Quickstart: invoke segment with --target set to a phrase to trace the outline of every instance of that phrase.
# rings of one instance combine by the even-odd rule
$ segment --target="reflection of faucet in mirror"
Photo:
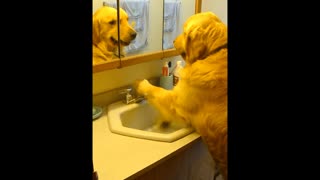
[[[117,9],[113,8],[114,7],[103,6],[96,11],[93,16],[93,65],[105,62],[113,58],[126,55],[123,48],[131,43],[132,40],[134,40],[137,34],[135,30],[131,26],[128,21],[128,15],[121,7],[119,12],[120,18],[119,23],[120,21],[119,27],[121,27],[121,31],[118,38],[118,26],[117,13]]]

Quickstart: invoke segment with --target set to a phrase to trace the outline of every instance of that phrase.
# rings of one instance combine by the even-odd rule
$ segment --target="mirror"
[[[163,40],[162,49],[165,50],[174,48],[173,43],[174,39],[182,32],[183,28],[183,24],[187,19],[189,17],[194,14],[195,14],[195,5],[194,0],[164,0],[164,4],[163,25]]]
[[[162,28],[163,0],[120,0],[120,8],[124,9],[127,13],[129,17],[129,22],[132,23],[137,34],[136,38],[125,48],[126,56],[122,56],[120,59],[124,57],[128,57],[162,50]],[[125,28],[120,27],[120,34],[127,33]]]
[[[93,0],[93,13],[100,7],[107,3],[113,7],[117,7],[117,3],[119,3],[120,7],[127,10],[126,11],[129,16],[129,24],[134,28],[137,33],[136,37],[129,45],[124,48],[125,52],[124,56],[114,58],[109,62],[93,65],[93,73],[99,72],[101,71],[129,66],[144,62],[170,57],[179,55],[173,47],[173,41],[177,35],[181,33],[182,27],[184,22],[188,17],[197,12],[200,12],[201,6],[201,0],[125,0],[120,1],[112,0]],[[120,25],[119,27],[120,34],[125,31]],[[148,34],[148,36],[143,36],[144,32]],[[144,8],[144,12],[140,10]],[[148,24],[144,22],[150,22]]]
[[[118,25],[117,21],[120,15],[115,8],[105,6],[101,0],[93,0],[92,35],[92,61],[93,67],[101,67],[103,71],[105,65],[108,65],[109,69],[120,67],[120,50],[119,52],[120,46],[120,42],[116,40],[118,40]],[[98,65],[104,66],[102,67]]]

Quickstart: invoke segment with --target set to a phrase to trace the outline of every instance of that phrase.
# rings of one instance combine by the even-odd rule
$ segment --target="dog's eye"
[[[116,24],[116,20],[113,20],[108,23],[111,25],[115,25]]]

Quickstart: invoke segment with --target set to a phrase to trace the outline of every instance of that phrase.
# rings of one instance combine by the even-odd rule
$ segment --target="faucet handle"
[[[128,89],[123,89],[118,92],[121,94],[130,94],[130,93],[132,90],[132,88],[126,88]]]
[[[133,96],[129,93],[132,91],[132,88],[129,88],[121,90],[118,92],[121,94],[126,94],[126,97],[124,101],[127,105],[128,104],[133,100]]]

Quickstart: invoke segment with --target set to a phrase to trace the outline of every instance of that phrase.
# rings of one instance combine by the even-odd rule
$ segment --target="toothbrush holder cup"
[[[171,90],[173,87],[173,76],[172,74],[168,76],[160,76],[160,87],[165,88],[163,89]]]

